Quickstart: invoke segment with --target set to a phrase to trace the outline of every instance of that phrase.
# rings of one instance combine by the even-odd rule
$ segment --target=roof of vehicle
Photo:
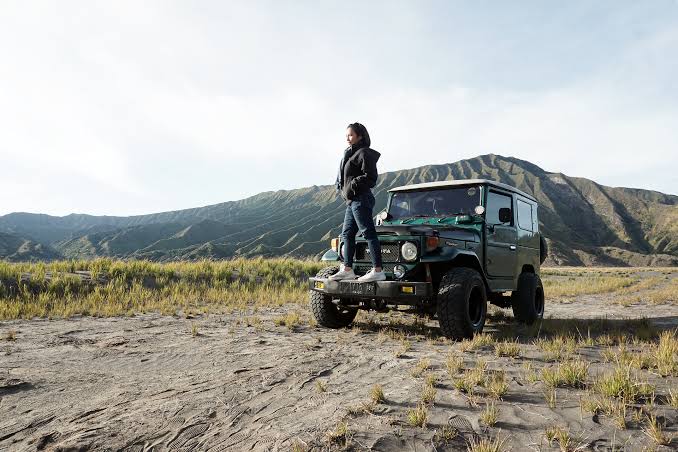
[[[415,190],[440,188],[469,185],[482,185],[486,184],[492,186],[510,191],[518,194],[531,200],[536,202],[536,199],[532,196],[516,188],[509,185],[494,181],[485,179],[466,179],[464,180],[455,180],[431,182],[396,187],[389,190],[389,192],[411,191]]]

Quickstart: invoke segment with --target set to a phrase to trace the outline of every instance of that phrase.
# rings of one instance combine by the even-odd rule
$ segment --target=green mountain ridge
[[[58,259],[62,256],[50,246],[39,243],[11,234],[0,232],[0,257],[11,262],[36,261],[48,261]]]
[[[93,216],[76,214],[60,217],[38,214],[14,213],[0,217],[0,231],[43,246],[43,250],[52,250],[57,257],[78,259],[104,256],[118,258],[163,261],[185,259],[225,259],[240,256],[290,256],[297,257],[318,256],[328,248],[329,240],[340,233],[345,207],[332,185],[260,193],[242,200],[183,210],[127,217]],[[381,174],[375,190],[376,212],[385,205],[388,189],[400,185],[444,180],[486,178],[509,184],[535,196],[539,202],[540,228],[551,246],[550,265],[678,265],[678,196],[640,189],[607,187],[590,180],[545,171],[532,163],[515,158],[489,154],[449,164],[432,165]],[[0,248],[0,257],[8,258],[8,252]],[[34,258],[24,253],[27,260]]]

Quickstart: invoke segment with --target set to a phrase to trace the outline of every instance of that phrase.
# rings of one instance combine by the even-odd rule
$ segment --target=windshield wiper
[[[451,219],[460,216],[467,215],[472,217],[474,215],[463,212],[457,212],[459,213],[445,214],[423,214],[409,215],[401,219],[402,223],[410,222],[418,218],[437,218],[439,223],[446,219]]]
[[[403,224],[407,224],[415,219],[420,218],[427,218],[433,216],[431,215],[425,215],[420,214],[416,215],[410,215],[403,218],[401,220]]]

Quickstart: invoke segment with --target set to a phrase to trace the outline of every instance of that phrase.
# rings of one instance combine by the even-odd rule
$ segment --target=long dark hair
[[[371,140],[368,132],[365,126],[361,123],[356,122],[348,125],[348,127],[352,129],[354,133],[355,133],[362,138],[357,144],[368,148],[371,144]]]

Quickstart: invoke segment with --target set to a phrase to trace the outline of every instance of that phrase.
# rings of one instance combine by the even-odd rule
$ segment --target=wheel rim
[[[544,311],[544,295],[543,290],[539,287],[538,286],[535,292],[535,310],[537,314],[538,318],[542,316]]]
[[[476,286],[471,291],[469,298],[468,309],[469,317],[474,328],[475,328],[481,325],[484,317],[483,314],[485,302],[482,291],[480,287]]]

